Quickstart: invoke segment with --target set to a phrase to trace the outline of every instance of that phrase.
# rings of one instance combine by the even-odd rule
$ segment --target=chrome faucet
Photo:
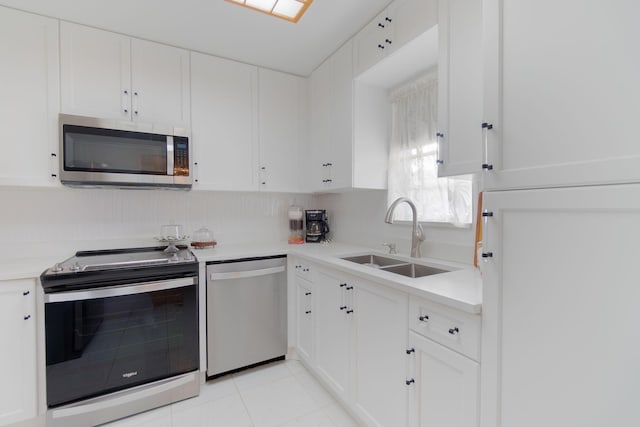
[[[406,202],[411,207],[412,213],[412,234],[411,257],[421,258],[421,244],[425,239],[422,227],[417,221],[417,211],[414,203],[409,199],[405,197],[401,197],[392,202],[387,211],[385,218],[385,222],[391,224],[393,223],[393,213],[397,205],[402,202]]]

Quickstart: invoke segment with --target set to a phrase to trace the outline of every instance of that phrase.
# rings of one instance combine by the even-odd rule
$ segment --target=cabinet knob
[[[483,252],[482,254],[482,258],[491,258],[493,257],[493,253],[491,252]]]
[[[483,212],[482,213],[482,217],[493,217],[494,215],[494,213],[490,211],[485,211]]]
[[[351,310],[347,310],[346,313],[349,314],[353,313],[354,312],[353,309],[349,309]]]
[[[493,166],[494,165],[485,163],[483,164],[482,165],[482,169],[485,170],[489,171],[493,170]]]
[[[392,19],[388,17],[385,17],[385,20],[388,22],[392,22]]]
[[[305,295],[307,296],[311,295],[311,292],[306,292]]]
[[[266,170],[266,168],[267,167],[263,166],[262,165],[261,170]]]
[[[347,285],[346,290],[353,290],[353,286],[348,286]]]
[[[406,385],[408,386],[416,382],[415,381],[412,377],[411,379],[405,381]]]
[[[383,28],[385,28],[385,25],[382,23],[378,23],[378,27]]]
[[[436,164],[440,165],[444,164],[444,161],[440,159],[437,159],[436,162]]]
[[[31,317],[31,315],[25,315],[24,318],[24,320],[29,320]]]
[[[332,165],[332,163],[326,163],[326,166],[331,167]]]
[[[484,129],[490,130],[493,129],[493,125],[489,123],[485,122],[483,122],[481,126]]]
[[[346,310],[347,308],[347,306],[342,306],[338,308],[341,310]]]
[[[419,320],[425,322],[429,320],[429,316],[427,315],[423,315],[425,316],[421,316],[420,315]]]
[[[136,90],[134,93],[134,96],[138,96],[138,92]]]
[[[125,108],[124,111],[124,113],[128,113],[128,109]]]
[[[378,48],[380,49],[384,49],[386,47],[382,46],[384,45],[378,44]]]
[[[305,314],[311,314],[311,313],[310,309],[309,311],[305,311]]]
[[[135,115],[138,115],[138,111],[136,109],[134,112]]]
[[[342,287],[346,287],[348,285],[346,283],[342,283],[338,286]]]
[[[52,158],[53,157],[57,157],[57,154],[55,153],[51,153]]]
[[[331,183],[332,181],[332,179],[327,179],[326,181],[327,183]]]
[[[392,44],[392,41],[388,39],[385,39],[385,42],[389,44]]]
[[[128,90],[124,90],[123,92],[126,96],[128,94]]]
[[[458,327],[453,327],[455,328],[450,328],[448,332],[450,333],[448,334],[455,335],[459,333],[459,331]]]
[[[411,348],[411,349],[406,350],[406,354],[409,355],[413,353],[415,353],[415,348]]]
[[[266,185],[266,182],[262,181],[264,182],[261,182],[262,185]]]
[[[24,291],[23,294],[23,296],[26,296],[30,294],[30,291]]]

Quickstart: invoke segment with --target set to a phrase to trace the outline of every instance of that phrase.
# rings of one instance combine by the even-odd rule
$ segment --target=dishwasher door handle
[[[246,271],[233,272],[215,273],[210,273],[208,277],[212,280],[217,280],[236,279],[256,277],[261,276],[274,274],[286,271],[284,266],[279,266],[277,267]]]

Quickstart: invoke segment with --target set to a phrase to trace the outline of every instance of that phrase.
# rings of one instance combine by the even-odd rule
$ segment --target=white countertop
[[[480,313],[482,305],[482,279],[480,273],[471,266],[447,261],[425,258],[421,258],[418,263],[455,271],[419,278],[410,278],[343,260],[339,257],[368,253],[375,253],[384,256],[388,254],[361,246],[334,242],[332,243],[289,245],[285,243],[220,245],[212,249],[192,250],[200,262],[288,254],[299,256],[321,265],[369,280],[450,306],[469,313]],[[41,257],[39,258],[23,258],[4,261],[0,265],[0,281],[13,280],[39,277],[44,270],[58,262],[63,260],[59,257]],[[404,256],[398,255],[409,263],[417,260]]]
[[[289,254],[298,256],[321,265],[382,284],[414,295],[432,300],[466,312],[476,314],[482,311],[482,277],[478,270],[469,265],[429,258],[413,259],[407,256],[393,255],[409,262],[415,262],[453,271],[420,278],[411,278],[347,261],[339,259],[344,256],[373,253],[383,256],[388,254],[365,247],[340,243],[288,245],[284,244],[240,245],[221,246],[211,249],[193,251],[199,261],[206,262],[238,258]]]

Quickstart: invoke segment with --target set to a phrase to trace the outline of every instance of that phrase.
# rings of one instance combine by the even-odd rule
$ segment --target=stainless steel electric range
[[[199,391],[198,298],[198,265],[190,250],[183,248],[168,253],[164,247],[152,247],[81,252],[45,271],[41,276],[45,306],[47,426],[83,427],[100,424],[197,395]]]

